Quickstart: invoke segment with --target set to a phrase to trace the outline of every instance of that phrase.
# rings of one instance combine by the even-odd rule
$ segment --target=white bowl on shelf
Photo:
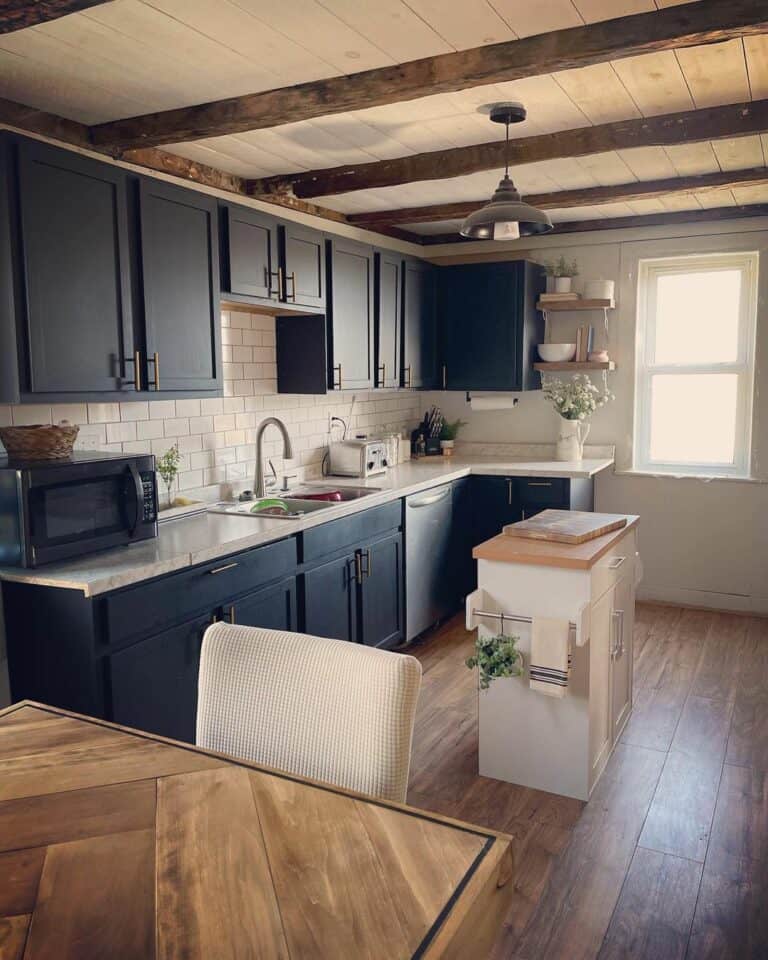
[[[547,362],[567,362],[574,359],[576,352],[576,344],[570,343],[547,343],[538,345],[538,352],[542,361]]]

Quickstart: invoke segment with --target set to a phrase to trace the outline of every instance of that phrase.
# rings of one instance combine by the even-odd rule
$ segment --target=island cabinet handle
[[[216,575],[239,566],[239,562],[233,562],[211,569],[207,572],[211,575]]]
[[[626,556],[619,556],[612,558],[608,565],[608,569],[612,570],[616,570],[623,564],[626,559]]]

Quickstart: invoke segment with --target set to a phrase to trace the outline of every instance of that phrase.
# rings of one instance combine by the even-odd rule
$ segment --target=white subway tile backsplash
[[[286,422],[294,446],[295,460],[282,462],[282,442],[276,430],[265,434],[264,457],[272,459],[279,474],[285,469],[299,474],[299,479],[319,477],[322,457],[328,440],[328,415],[340,416],[348,423],[348,434],[412,429],[422,414],[421,399],[415,392],[346,391],[340,395],[280,395],[276,394],[275,318],[239,310],[222,312],[225,376],[224,397],[170,400],[129,400],[119,403],[0,405],[0,425],[56,422],[63,418],[81,425],[76,447],[129,453],[150,451],[159,457],[177,442],[180,453],[179,489],[194,497],[213,500],[251,485],[255,466],[255,438],[260,421],[274,415]]]

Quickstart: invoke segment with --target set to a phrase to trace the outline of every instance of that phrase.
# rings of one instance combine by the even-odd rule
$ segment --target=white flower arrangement
[[[586,374],[577,374],[571,380],[565,382],[559,379],[549,381],[544,385],[543,394],[544,398],[550,402],[562,418],[569,420],[576,420],[583,421],[593,414],[596,410],[614,399],[614,395],[607,391],[601,391],[590,379]]]

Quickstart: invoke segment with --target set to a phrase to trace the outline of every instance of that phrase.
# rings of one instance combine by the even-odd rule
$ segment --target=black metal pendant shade
[[[507,160],[505,173],[490,201],[485,206],[469,215],[462,224],[459,234],[470,239],[512,240],[519,237],[546,233],[554,229],[551,220],[545,212],[523,202],[509,175],[508,148],[506,154]],[[521,104],[507,102],[492,104],[480,108],[482,112],[487,112],[493,122],[505,123],[507,148],[509,140],[509,124],[525,119],[526,113]]]

